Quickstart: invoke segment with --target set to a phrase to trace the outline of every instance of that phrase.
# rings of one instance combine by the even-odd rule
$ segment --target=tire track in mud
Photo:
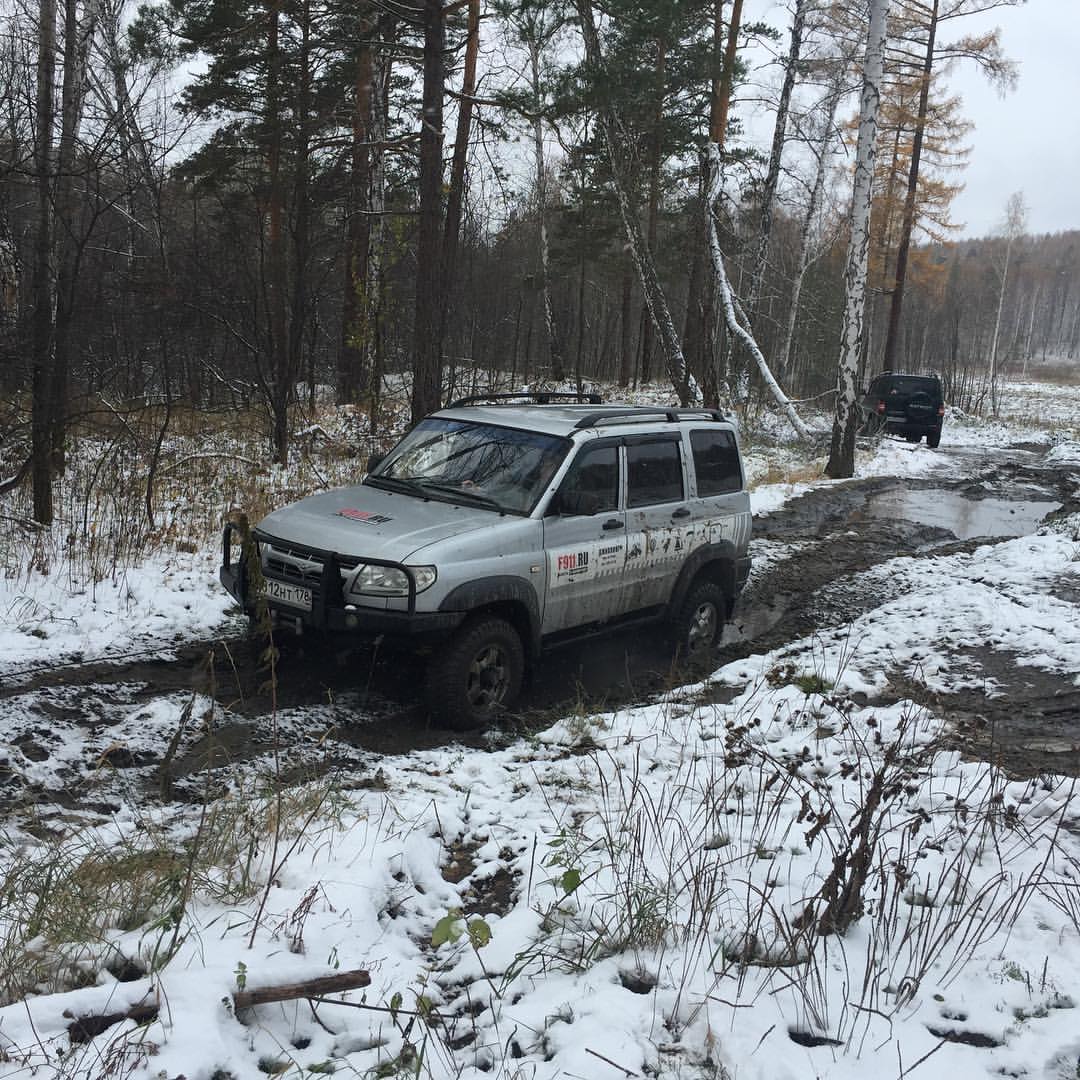
[[[496,747],[573,709],[596,711],[637,703],[682,681],[656,635],[627,630],[551,653],[542,660],[519,707],[497,731],[451,732],[430,726],[420,695],[423,660],[309,638],[284,648],[272,688],[252,642],[233,634],[156,651],[0,675],[0,727],[8,737],[0,753],[0,807],[112,813],[126,797],[196,799],[211,785],[225,786],[236,767],[266,770],[277,751],[284,780],[300,782],[335,770],[357,785],[374,782],[382,755],[454,746]],[[903,481],[892,478],[860,480],[815,489],[755,521],[756,568],[717,657],[718,664],[778,648],[820,630],[837,628],[903,594],[911,573],[888,575],[889,560],[971,551],[987,539],[960,541],[941,527],[867,516],[868,501],[893,492],[959,492],[970,498],[1051,496],[1075,513],[1078,478],[1039,467],[1031,454],[1014,459],[967,462],[964,476]],[[1006,753],[1015,768],[1080,767],[1070,732],[1080,741],[1080,702],[1071,728],[1074,689],[1051,676],[1036,683],[1008,682],[1005,661],[995,677],[1006,691],[1000,700],[970,693],[935,698],[897,679],[898,694],[920,700],[956,721],[958,736],[969,750],[982,756]],[[162,763],[187,707],[189,715],[163,782]],[[1034,719],[1027,727],[1010,729],[1007,722],[1022,705]]]

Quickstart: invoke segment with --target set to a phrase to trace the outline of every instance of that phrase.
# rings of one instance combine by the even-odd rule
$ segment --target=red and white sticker
[[[336,515],[358,523],[377,525],[384,524],[389,522],[393,519],[389,516],[353,508],[343,508],[336,512]]]

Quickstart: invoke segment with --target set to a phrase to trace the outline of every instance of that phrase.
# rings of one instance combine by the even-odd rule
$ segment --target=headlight
[[[386,597],[407,597],[409,590],[408,578],[404,571],[394,568],[368,564],[363,566],[357,574],[351,587],[351,591],[364,595],[376,595]],[[415,579],[417,594],[430,587],[435,582],[437,574],[434,566],[410,567]]]

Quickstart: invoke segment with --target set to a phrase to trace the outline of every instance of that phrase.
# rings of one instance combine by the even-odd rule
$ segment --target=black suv
[[[944,404],[940,379],[936,376],[926,376],[889,372],[884,372],[874,378],[860,400],[859,407],[863,417],[862,432],[871,434],[879,432],[902,435],[910,442],[917,443],[925,434],[928,447],[935,448],[939,445],[944,414]]]

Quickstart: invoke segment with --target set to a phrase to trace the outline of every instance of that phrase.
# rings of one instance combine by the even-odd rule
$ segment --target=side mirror
[[[385,454],[374,454],[369,457],[367,464],[367,472],[370,474],[385,460],[386,456]]]
[[[568,516],[590,516],[599,512],[601,507],[601,499],[594,493],[575,491],[561,491],[556,500],[555,508],[557,513]]]

